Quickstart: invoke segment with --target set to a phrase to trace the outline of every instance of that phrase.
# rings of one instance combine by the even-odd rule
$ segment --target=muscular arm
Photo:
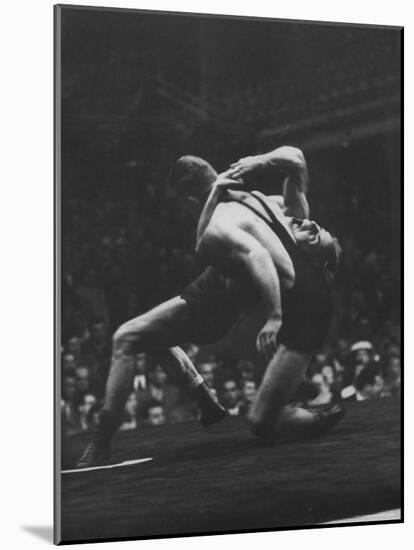
[[[257,336],[256,345],[258,350],[264,354],[267,360],[271,359],[277,348],[277,336],[282,323],[282,312],[279,276],[270,254],[258,240],[236,224],[234,220],[217,217],[217,209],[197,248],[197,252],[210,264],[216,266],[219,270],[232,276],[238,272],[243,271],[248,275],[252,283],[256,288],[266,310],[267,320]]]
[[[290,147],[283,147],[279,149],[279,155],[285,155],[285,159],[288,163],[285,168],[286,176],[283,189],[284,205],[284,211],[285,215],[299,218],[301,219],[309,217],[309,206],[306,195],[308,184],[308,173],[306,161],[301,150]]]
[[[265,154],[254,156],[244,158],[233,164],[227,174],[233,178],[242,178],[246,179],[253,178],[258,172],[269,171],[273,170],[278,172],[283,171],[285,175],[284,187],[283,191],[284,213],[288,216],[303,218],[309,218],[309,206],[306,196],[308,181],[308,174],[306,160],[301,150],[297,148],[289,146],[283,146]]]
[[[196,236],[197,248],[203,235],[210,221],[216,207],[222,198],[224,191],[219,185],[215,182],[205,204],[199,219],[197,229],[197,238]]]
[[[271,256],[267,250],[253,237],[246,231],[231,222],[213,219],[200,241],[196,251],[209,263],[215,266],[223,272],[231,274],[241,270],[247,274],[256,288],[266,308],[268,318],[281,319],[282,314],[279,277]]]
[[[204,206],[198,222],[196,240],[198,245],[202,237],[210,222],[212,216],[218,203],[222,200],[225,193],[228,189],[233,189],[240,188],[242,184],[241,183],[227,177],[228,171],[219,175],[213,186]]]

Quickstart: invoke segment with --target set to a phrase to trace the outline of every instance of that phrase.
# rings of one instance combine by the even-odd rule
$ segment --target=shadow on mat
[[[27,532],[47,542],[52,543],[53,543],[53,527],[51,526],[21,526],[22,529]]]

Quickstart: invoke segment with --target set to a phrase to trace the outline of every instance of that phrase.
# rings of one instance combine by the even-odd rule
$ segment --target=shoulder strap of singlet
[[[273,231],[278,237],[283,245],[286,249],[289,254],[296,249],[296,245],[293,239],[281,222],[280,222],[271,209],[263,199],[252,191],[249,194],[257,200],[261,204],[263,208],[269,216],[270,220],[265,217],[262,213],[252,206],[244,202],[239,203],[243,205],[248,208],[252,211],[266,223]]]

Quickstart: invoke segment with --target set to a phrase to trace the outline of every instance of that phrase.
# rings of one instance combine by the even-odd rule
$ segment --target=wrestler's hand
[[[260,331],[257,337],[256,344],[258,351],[264,355],[267,361],[270,361],[277,349],[277,336],[282,324],[282,319],[278,316],[273,316],[275,317],[270,317]]]
[[[217,179],[214,184],[215,187],[221,190],[239,190],[245,186],[243,180],[235,178],[229,175],[230,171],[229,170],[218,175]]]
[[[236,162],[231,165],[230,169],[225,173],[232,178],[240,178],[248,180],[251,176],[255,176],[259,172],[263,170],[268,164],[268,158],[264,155],[259,155],[255,156],[250,156],[240,159]]]

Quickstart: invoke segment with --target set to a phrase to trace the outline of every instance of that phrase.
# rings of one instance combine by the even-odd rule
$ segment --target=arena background
[[[72,468],[93,427],[109,365],[111,334],[121,322],[178,293],[201,268],[194,259],[194,228],[179,208],[167,183],[172,162],[181,154],[201,154],[220,171],[238,158],[287,144],[303,148],[309,165],[311,215],[338,236],[345,252],[335,291],[337,313],[326,348],[317,355],[298,400],[348,400],[349,418],[328,445],[312,444],[315,456],[325,455],[324,468],[301,468],[301,475],[314,484],[301,495],[304,508],[296,506],[298,488],[292,481],[310,448],[284,447],[285,468],[272,473],[269,465],[282,451],[259,453],[247,438],[241,418],[236,418],[215,434],[203,434],[194,421],[197,413],[181,394],[177,397],[164,375],[144,357],[137,358],[137,378],[162,389],[164,396],[174,393],[173,406],[161,402],[166,426],[153,427],[140,409],[140,388],[135,387],[125,414],[125,429],[118,440],[121,459],[160,455],[157,470],[132,473],[111,477],[103,498],[110,501],[122,486],[127,493],[118,496],[116,518],[112,506],[90,509],[103,478],[64,479],[62,519],[64,540],[266,528],[311,524],[399,507],[400,294],[400,204],[401,33],[395,29],[323,25],[65,9],[62,16],[62,391],[63,468]],[[215,437],[228,453],[238,452],[237,460],[228,462],[225,483],[230,499],[222,498],[215,516],[211,510],[213,500],[206,499],[196,521],[183,521],[187,507],[197,511],[193,495],[185,496],[168,520],[148,522],[147,507],[166,507],[172,494],[162,494],[158,479],[183,487],[187,472],[172,476],[169,466],[203,459],[203,468],[223,468],[223,461],[212,452]],[[187,348],[211,375],[219,398],[229,408],[246,409],[245,380],[260,382],[262,366],[258,357],[249,362],[229,360],[220,348],[199,351],[188,343]],[[246,483],[246,472],[250,475],[249,492],[256,491],[264,505],[253,513],[248,501],[239,514],[229,514],[234,488]],[[333,458],[358,446],[341,478],[351,488],[344,502],[331,506],[339,473],[332,468]],[[131,498],[142,498],[140,475],[147,479],[146,504],[135,513],[125,511]],[[383,459],[362,481],[360,468],[382,448]],[[260,453],[269,475],[260,480],[250,472]],[[273,490],[291,502],[282,518]],[[219,491],[220,478],[215,475],[203,480]],[[225,385],[234,380],[237,395],[227,395]],[[357,392],[368,402],[355,403]],[[291,482],[286,495],[280,484]],[[103,527],[102,518],[114,519]]]

